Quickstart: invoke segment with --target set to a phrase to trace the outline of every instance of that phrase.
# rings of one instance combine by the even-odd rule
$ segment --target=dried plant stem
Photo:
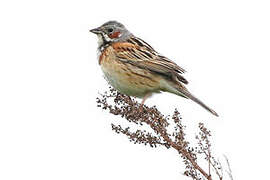
[[[208,140],[206,141],[207,145],[207,151],[203,149],[202,150],[203,153],[208,160],[209,176],[211,176],[211,172],[210,171],[212,166],[214,169],[217,176],[218,174],[219,179],[222,180],[223,178],[222,176],[213,162],[212,163],[211,156],[212,158],[211,154],[209,141]],[[200,146],[203,146],[202,142],[200,139],[198,143]]]
[[[232,172],[229,161],[227,157],[227,156],[224,155],[224,157],[226,161],[228,167],[228,171],[227,169],[226,171],[229,176],[231,180],[233,180]]]
[[[200,131],[196,138],[198,140],[198,144],[194,147],[189,146],[190,142],[185,138],[185,127],[182,123],[179,111],[175,110],[173,115],[169,120],[169,116],[164,115],[155,107],[150,107],[138,103],[137,101],[130,97],[119,93],[111,88],[110,91],[105,93],[101,98],[97,98],[97,102],[98,106],[114,115],[118,115],[127,120],[128,122],[133,123],[137,126],[141,126],[148,125],[154,132],[154,133],[139,129],[133,132],[131,131],[130,127],[124,128],[121,126],[112,124],[112,131],[126,135],[132,142],[141,144],[150,145],[150,147],[164,146],[167,148],[173,147],[181,156],[185,165],[186,170],[184,174],[194,179],[199,180],[203,179],[212,180],[211,170],[212,166],[215,171],[216,177],[222,180],[223,176],[222,172],[219,172],[222,168],[219,162],[212,156],[211,149],[211,145],[209,138],[211,135],[209,130],[205,127],[203,123],[199,123],[199,127]],[[198,164],[198,157],[203,157],[208,163],[208,173],[207,168],[203,169],[203,166]],[[108,103],[108,99],[113,98],[113,104]],[[173,133],[170,127],[174,128]],[[230,172],[227,174],[231,174],[231,170]]]
[[[173,142],[164,131],[161,131],[157,129],[152,125],[154,124],[148,124],[150,125],[152,129],[157,130],[157,131],[163,138],[163,139],[181,154],[189,160],[189,161],[194,167],[196,169],[202,173],[202,175],[208,179],[209,180],[213,179],[208,175],[196,162],[191,156],[189,152],[187,152],[187,150]]]

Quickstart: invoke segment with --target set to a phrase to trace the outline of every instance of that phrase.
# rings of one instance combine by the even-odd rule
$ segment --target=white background
[[[109,20],[119,20],[134,34],[148,42],[158,51],[176,62],[189,72],[184,76],[190,81],[188,89],[219,113],[220,117],[216,118],[194,103],[174,95],[165,93],[154,96],[145,103],[149,105],[157,104],[162,111],[169,114],[177,107],[181,111],[184,122],[190,127],[189,134],[193,137],[198,122],[204,122],[213,132],[214,150],[221,159],[223,154],[228,156],[235,179],[269,179],[269,109],[270,11],[270,7],[267,1],[239,1],[234,0],[220,1],[168,1],[164,2],[152,1],[93,1],[89,0],[65,1],[56,0],[38,1],[31,0],[21,1],[10,0],[0,2],[0,180],[26,179],[31,180],[106,179],[133,180],[142,179],[171,180],[186,179],[181,174],[184,168],[176,151],[162,148],[153,149],[131,143],[124,137],[113,133],[110,128],[110,122],[118,123],[120,120],[97,108],[95,102],[99,92],[106,90],[107,85],[104,79],[96,58],[97,39],[94,34],[90,34],[88,30],[98,26]]]

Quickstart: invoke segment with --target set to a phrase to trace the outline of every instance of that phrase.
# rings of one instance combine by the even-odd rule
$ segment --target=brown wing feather
[[[165,57],[157,53],[151,46],[140,39],[138,38],[134,38],[134,37],[125,42],[124,44],[123,42],[119,43],[113,43],[112,46],[113,47],[115,51],[115,55],[123,62],[128,63],[141,68],[147,69],[153,72],[172,78],[172,80],[177,80],[185,84],[188,84],[188,82],[181,74],[185,72],[185,70],[177,65],[177,64]]]

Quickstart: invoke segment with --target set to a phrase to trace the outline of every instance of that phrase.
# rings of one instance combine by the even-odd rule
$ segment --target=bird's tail
[[[190,93],[186,88],[181,85],[180,88],[178,85],[177,87],[177,91],[180,93],[177,95],[180,95],[192,100],[193,101],[200,105],[201,106],[214,115],[218,117],[218,114],[213,110],[206,105],[200,100]]]

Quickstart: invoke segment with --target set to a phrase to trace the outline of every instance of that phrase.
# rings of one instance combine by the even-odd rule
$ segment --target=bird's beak
[[[99,28],[95,28],[90,30],[89,31],[95,34],[100,34],[102,32]]]

